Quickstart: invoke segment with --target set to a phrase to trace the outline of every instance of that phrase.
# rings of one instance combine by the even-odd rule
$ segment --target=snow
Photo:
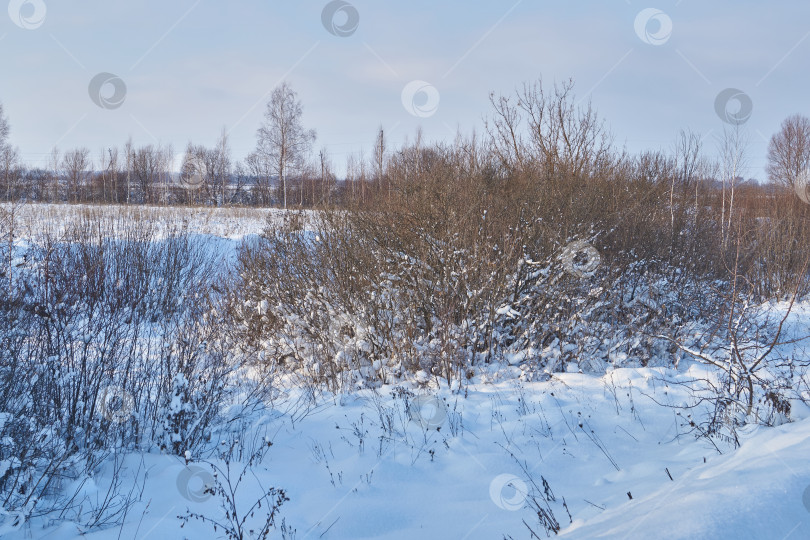
[[[577,522],[561,536],[565,538],[620,538],[653,537],[667,539],[720,538],[751,539],[810,538],[810,508],[803,500],[803,495],[810,486],[810,464],[806,457],[810,442],[810,418],[793,424],[760,430],[732,454],[715,457],[710,463],[687,470],[672,483],[653,490],[644,496],[603,513],[586,522]]]
[[[461,395],[442,389],[409,388],[414,397],[390,387],[321,398],[306,411],[284,412],[301,405],[301,390],[290,391],[270,409],[255,413],[249,433],[266,434],[274,443],[265,461],[253,470],[238,492],[243,505],[256,498],[262,486],[284,487],[290,499],[280,513],[300,538],[359,539],[465,538],[529,538],[523,519],[542,537],[544,533],[526,500],[545,479],[555,499],[548,502],[565,538],[806,538],[810,533],[810,511],[801,500],[810,480],[810,418],[773,428],[758,427],[746,431],[740,449],[722,448],[723,454],[690,432],[686,420],[660,404],[689,401],[686,388],[673,383],[690,380],[701,367],[694,366],[687,373],[663,369],[617,369],[602,377],[572,373],[556,374],[547,382],[518,383],[505,372],[496,384],[472,383]],[[191,520],[182,530],[177,516],[188,510],[212,516],[222,515],[216,498],[204,493],[204,486],[211,481],[210,466],[201,462],[154,453],[127,456],[125,477],[146,470],[142,497],[129,512],[121,538],[216,538],[210,526]],[[76,525],[49,526],[35,521],[6,537],[68,539],[80,533]],[[119,528],[87,532],[86,539],[98,540],[118,538]],[[108,467],[96,478],[94,490],[102,496],[110,480]],[[406,400],[416,407],[408,414]],[[563,499],[574,521],[568,518]]]
[[[194,233],[230,240],[239,240],[252,235],[258,235],[265,229],[269,220],[278,221],[283,220],[284,210],[268,208],[216,208],[198,207],[122,206],[79,204],[70,205],[62,204],[45,204],[39,203],[14,206],[0,202],[0,209],[7,212],[14,210],[19,234],[26,238],[34,239],[46,231],[59,236],[72,226],[84,219],[118,220],[118,226],[129,227],[133,220],[156,228],[163,231],[185,229]],[[304,216],[310,215],[304,211]]]
[[[298,539],[530,538],[529,526],[540,539],[547,534],[537,517],[539,508],[560,525],[560,538],[763,539],[810,539],[810,410],[798,400],[793,401],[790,422],[777,427],[747,426],[740,429],[740,448],[703,438],[690,422],[708,416],[707,405],[696,401],[695,381],[716,376],[709,368],[685,359],[671,367],[609,369],[605,374],[582,373],[575,361],[539,382],[520,381],[521,363],[528,352],[512,354],[505,365],[484,366],[466,383],[449,388],[426,371],[417,372],[410,382],[334,395],[292,385],[277,389],[277,398],[264,409],[249,412],[243,426],[222,425],[216,435],[222,441],[273,441],[265,459],[249,469],[237,491],[238,511],[243,512],[270,487],[283,488],[289,498],[279,513]],[[102,503],[117,475],[123,492],[136,498],[121,526],[85,530],[80,524],[37,517],[21,524],[19,513],[0,511],[0,536],[10,539],[42,538],[65,540],[82,535],[91,540],[225,537],[202,521],[177,519],[189,511],[221,520],[220,497],[207,491],[216,479],[211,465],[226,466],[212,454],[173,456],[156,451],[119,455],[120,470],[108,459],[78,490],[88,506]],[[232,261],[239,242],[260,233],[271,211],[230,215],[212,211],[171,209],[189,222],[210,256]],[[810,301],[793,307],[786,332],[789,337],[800,337],[810,322]],[[82,208],[27,206],[33,224],[42,212],[63,223]],[[782,347],[782,354],[806,354],[801,342]],[[788,308],[783,302],[771,305],[771,322]],[[260,525],[267,507],[263,506],[248,523]],[[261,315],[273,308],[264,302],[253,306]],[[176,397],[170,409],[181,413],[185,405]],[[521,314],[504,306],[501,314],[515,318]],[[238,476],[245,461],[232,463]],[[0,462],[0,473],[10,464]]]

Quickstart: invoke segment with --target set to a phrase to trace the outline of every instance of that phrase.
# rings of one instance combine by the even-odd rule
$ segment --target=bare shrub
[[[162,239],[150,223],[118,223],[89,212],[58,236],[45,232],[13,267],[15,289],[3,288],[0,311],[3,324],[0,375],[4,383],[0,397],[0,461],[0,503],[6,510],[21,510],[25,516],[76,512],[82,506],[62,490],[82,474],[92,474],[111,455],[127,449],[150,449],[154,444],[176,454],[199,450],[209,443],[211,427],[235,390],[234,376],[240,367],[227,340],[227,322],[217,315],[218,296],[212,289],[217,274],[201,246],[182,231],[165,231]],[[97,527],[115,521],[125,514],[120,503],[105,503],[90,517],[73,516]]]
[[[527,366],[530,372],[553,371],[584,355],[644,365],[669,345],[652,336],[677,324],[661,317],[664,302],[690,306],[698,288],[683,286],[685,280],[707,275],[717,267],[707,257],[689,259],[688,250],[696,251],[717,242],[709,227],[688,235],[672,234],[673,226],[694,227],[692,196],[673,178],[673,162],[660,155],[642,156],[637,162],[600,155],[586,170],[582,162],[575,168],[581,175],[562,167],[547,175],[497,169],[497,156],[478,149],[475,140],[459,140],[452,146],[424,144],[418,140],[389,157],[384,186],[375,186],[351,208],[322,212],[310,231],[270,228],[258,243],[243,247],[238,266],[240,280],[231,295],[236,317],[243,325],[246,338],[268,365],[324,383],[333,390],[391,382],[405,376],[462,383],[477,365],[506,361]],[[601,266],[584,280],[567,274],[561,259],[572,240],[591,241],[601,254]],[[672,263],[683,263],[688,272],[672,272]],[[600,369],[600,364],[584,362],[585,369]],[[557,98],[566,101],[572,98],[564,92]]]

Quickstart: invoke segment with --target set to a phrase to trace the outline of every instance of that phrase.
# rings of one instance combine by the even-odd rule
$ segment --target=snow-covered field
[[[709,368],[684,359],[677,368],[611,368],[606,374],[559,373],[542,382],[520,382],[520,368],[502,365],[483,368],[465,383],[451,388],[417,380],[335,395],[304,386],[281,385],[263,409],[229,411],[233,422],[224,422],[213,434],[222,441],[238,438],[251,450],[273,443],[250,468],[246,454],[228,463],[211,454],[182,458],[158,452],[123,454],[119,469],[111,457],[94,476],[76,480],[86,501],[103,504],[114,481],[136,501],[127,511],[122,525],[85,530],[81,525],[44,516],[21,523],[12,512],[5,515],[0,531],[3,538],[98,539],[226,538],[223,529],[193,515],[225,523],[234,517],[226,501],[235,500],[236,514],[250,532],[266,522],[267,506],[251,507],[270,488],[284,489],[286,497],[269,536],[303,539],[542,538],[556,533],[563,538],[793,539],[810,538],[810,410],[798,400],[791,404],[790,422],[777,427],[747,426],[739,431],[741,447],[702,437],[694,423],[709,414],[708,405],[696,400],[701,382],[717,375]],[[209,238],[210,255],[229,258],[240,240],[260,233],[273,210],[185,210],[156,208],[132,211],[130,218],[185,225],[189,231]],[[81,212],[105,211],[91,208],[35,205],[20,208],[21,237],[36,240],[35,222],[60,227]],[[809,303],[794,308],[792,335],[801,335],[810,322]],[[220,485],[229,496],[207,490]]]
[[[117,220],[125,226],[134,222],[147,223],[159,229],[186,229],[194,234],[207,235],[234,240],[240,240],[246,236],[259,234],[267,225],[268,220],[280,220],[285,215],[283,210],[268,208],[214,208],[204,207],[120,206],[77,204],[73,205],[57,204],[35,204],[13,205],[2,203],[0,209],[4,212],[14,211],[18,234],[26,238],[36,237],[46,231],[58,235],[83,218]]]
[[[245,509],[269,486],[284,488],[290,500],[281,507],[287,525],[298,530],[294,538],[371,539],[454,538],[530,538],[527,523],[541,538],[546,536],[537,516],[537,502],[559,523],[564,538],[662,538],[797,539],[810,537],[810,512],[807,489],[810,484],[810,417],[805,410],[796,413],[796,422],[775,428],[751,428],[739,449],[716,448],[692,434],[686,416],[665,405],[681,406],[689,401],[688,387],[672,383],[689,381],[696,373],[651,369],[618,369],[601,377],[575,373],[561,374],[544,383],[517,383],[504,371],[490,382],[475,381],[460,394],[444,389],[388,387],[304,403],[301,392],[293,390],[251,418],[246,434],[268,436],[274,443],[262,464],[249,471],[236,495]],[[216,519],[224,514],[217,498],[202,492],[212,477],[209,465],[154,453],[126,456],[128,476],[143,475],[140,500],[131,510],[123,527],[89,533],[90,539],[139,538],[215,538],[218,534],[208,525],[192,520],[183,529],[177,516],[193,511]],[[83,531],[72,523],[49,528],[37,523],[25,527],[8,538],[72,539]],[[103,475],[88,486],[88,493],[103,497],[110,478]],[[406,400],[422,406],[408,414],[405,404]]]

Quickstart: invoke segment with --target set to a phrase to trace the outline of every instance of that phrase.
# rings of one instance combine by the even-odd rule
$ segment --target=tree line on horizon
[[[303,106],[295,90],[286,81],[274,90],[257,133],[257,146],[244,160],[234,162],[225,128],[213,148],[189,142],[183,153],[175,153],[171,145],[155,144],[135,146],[131,138],[121,147],[109,146],[94,158],[90,149],[83,147],[62,151],[54,146],[44,167],[25,167],[18,150],[9,143],[10,125],[0,101],[0,201],[168,205],[318,207],[366,204],[391,191],[392,176],[408,174],[440,152],[448,143],[425,144],[420,131],[400,149],[390,148],[384,130],[380,126],[370,159],[361,154],[348,156],[345,179],[337,179],[327,151],[312,152],[317,132],[302,125]],[[695,183],[710,191],[718,191],[731,208],[735,188],[757,188],[756,181],[743,179],[748,161],[748,135],[741,126],[726,127],[718,141],[719,160],[706,159],[702,139],[689,129],[680,131],[670,152],[648,151],[632,156],[615,148],[607,127],[590,106],[575,111],[572,80],[554,88],[557,110],[541,111],[535,107],[544,90],[541,82],[525,85],[511,96],[491,96],[492,112],[486,121],[485,137],[458,135],[450,145],[469,147],[471,155],[496,176],[508,176],[525,167],[531,145],[544,154],[541,159],[568,160],[573,168],[565,174],[582,175],[582,163],[608,158],[638,167],[655,166],[659,177],[664,168],[682,184]],[[763,195],[771,192],[773,186],[790,188],[804,198],[810,165],[810,118],[796,113],[785,120],[769,142],[767,173],[771,185],[760,185]],[[543,175],[555,170],[546,163]]]

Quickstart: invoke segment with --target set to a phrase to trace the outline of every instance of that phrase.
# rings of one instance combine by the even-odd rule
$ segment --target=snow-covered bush
[[[160,447],[175,453],[197,450],[209,440],[211,426],[234,388],[229,376],[238,369],[238,361],[228,351],[227,324],[216,310],[218,302],[212,289],[216,276],[199,243],[180,231],[167,231],[161,238],[152,225],[84,219],[57,236],[46,232],[30,245],[12,246],[14,264],[3,265],[6,277],[13,275],[14,287],[0,287],[0,504],[6,511],[45,514],[56,510],[79,521],[84,520],[81,499],[63,491],[82,488],[78,479],[91,474],[110,455],[122,450]],[[93,515],[92,523],[105,523],[120,510],[106,509],[108,516]]]
[[[674,363],[676,347],[658,335],[675,336],[687,321],[701,316],[714,297],[699,291],[699,284],[715,269],[705,258],[690,263],[686,252],[707,241],[711,228],[699,233],[693,243],[671,234],[672,212],[661,205],[667,187],[646,178],[646,164],[626,164],[627,170],[595,169],[591,177],[563,176],[543,185],[531,175],[499,172],[491,163],[469,165],[462,146],[407,149],[390,165],[394,176],[401,166],[403,177],[393,180],[391,194],[378,205],[321,212],[310,227],[270,226],[263,237],[242,247],[237,266],[238,280],[230,294],[232,311],[241,327],[243,338],[266,367],[299,375],[335,390],[371,386],[423,374],[459,385],[484,364],[518,365],[530,380],[563,369],[603,370],[607,365],[647,365],[653,357]],[[576,269],[576,258],[589,249],[596,253],[593,268]],[[641,216],[607,213],[606,206],[629,206],[635,203]],[[682,208],[677,219],[688,224],[688,211]]]

